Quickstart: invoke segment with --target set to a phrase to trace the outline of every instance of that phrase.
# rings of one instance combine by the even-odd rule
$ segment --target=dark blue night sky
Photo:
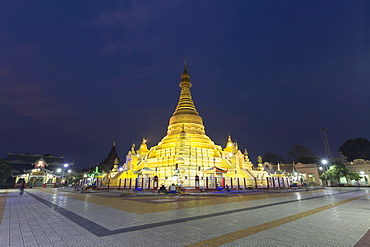
[[[359,137],[370,138],[370,1],[216,1],[37,1],[2,0],[0,4],[0,157],[6,157],[7,153],[51,154],[64,157],[78,167],[91,167],[103,160],[108,154],[115,138],[119,157],[124,158],[134,141],[138,146],[144,133],[150,146],[156,145],[165,135],[168,121],[176,107],[180,91],[178,85],[183,69],[183,53],[187,52],[187,66],[193,85],[192,90],[193,100],[205,124],[207,134],[217,144],[225,146],[229,132],[242,150],[246,147],[254,164],[257,156],[269,152],[281,153],[285,157],[292,144],[304,145],[320,156],[325,155],[320,128],[326,128],[333,156],[338,157],[338,147],[348,139]]]

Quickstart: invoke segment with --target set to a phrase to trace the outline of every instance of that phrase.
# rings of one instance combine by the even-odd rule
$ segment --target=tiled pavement
[[[370,246],[370,188],[327,188],[322,190],[285,193],[246,193],[229,196],[156,196],[120,197],[121,192],[87,193],[66,192],[58,189],[27,189],[24,195],[20,196],[18,190],[0,190],[0,246],[181,246]]]

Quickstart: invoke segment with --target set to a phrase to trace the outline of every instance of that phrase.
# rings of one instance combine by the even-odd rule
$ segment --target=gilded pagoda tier
[[[253,165],[250,161],[246,151],[244,154],[238,150],[238,145],[232,141],[229,134],[225,149],[215,143],[206,134],[202,119],[196,108],[192,98],[191,91],[192,84],[186,66],[186,58],[179,85],[181,89],[178,103],[174,112],[170,119],[167,129],[167,135],[155,146],[148,149],[145,138],[142,142],[139,149],[135,150],[134,144],[126,157],[126,161],[123,168],[124,172],[116,172],[112,173],[112,180],[117,182],[119,178],[140,177],[157,176],[160,182],[166,184],[176,183],[182,186],[191,186],[195,176],[199,176],[205,184],[205,177],[213,177],[215,184],[216,178],[222,179],[223,178],[233,179],[242,178],[247,179],[247,183],[255,183],[256,180],[261,184],[265,183],[265,177],[269,177],[267,173],[261,169],[262,164],[259,164],[259,169],[253,169]]]

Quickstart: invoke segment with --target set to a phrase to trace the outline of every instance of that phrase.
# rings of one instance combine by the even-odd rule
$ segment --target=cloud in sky
[[[155,2],[147,2],[147,4],[142,4],[137,1],[129,1],[129,3],[125,5],[121,5],[116,9],[110,10],[100,14],[100,15],[93,20],[93,23],[102,29],[102,33],[100,37],[103,43],[101,50],[103,54],[110,55],[118,53],[132,54],[138,50],[142,52],[146,52],[164,45],[166,44],[165,36],[159,32],[157,34],[150,31],[158,22],[159,17],[171,9],[172,4],[169,2],[160,6]]]

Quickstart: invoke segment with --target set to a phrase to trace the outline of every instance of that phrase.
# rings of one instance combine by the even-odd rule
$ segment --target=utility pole
[[[326,156],[326,158],[330,160],[331,161],[333,160],[332,155],[329,143],[326,132],[326,128],[322,128],[320,129],[321,131],[322,137],[324,145]]]

